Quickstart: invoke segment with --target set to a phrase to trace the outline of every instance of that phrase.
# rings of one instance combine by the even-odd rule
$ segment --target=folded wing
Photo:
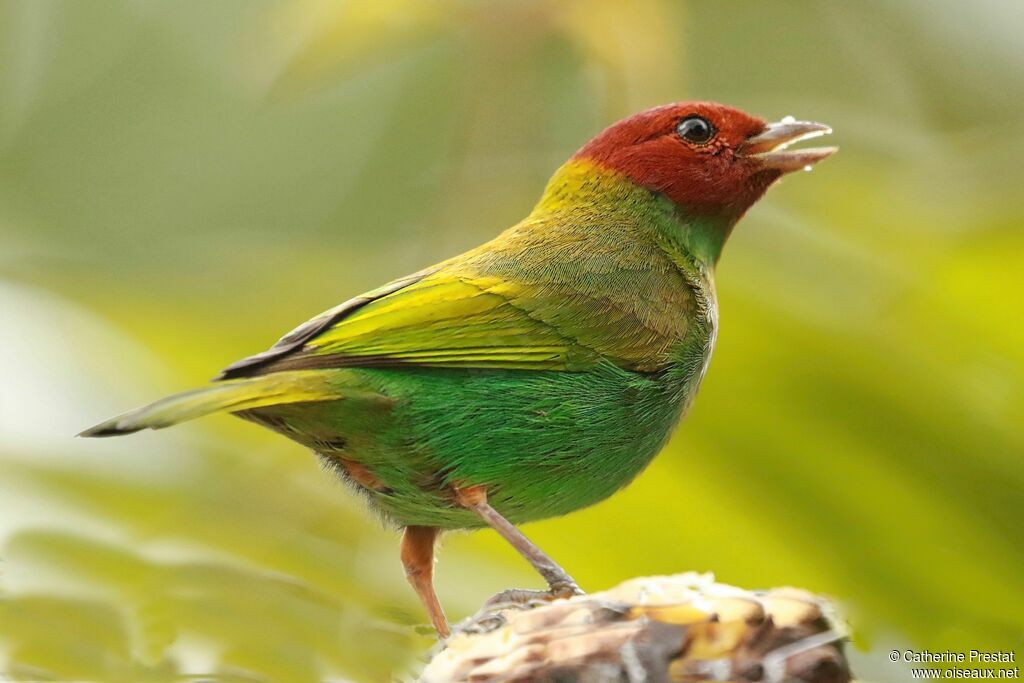
[[[495,278],[459,276],[443,272],[398,281],[327,312],[294,330],[268,351],[235,363],[222,373],[222,379],[287,370],[338,367],[384,367],[406,365],[575,371],[588,369],[601,361],[601,353],[560,332],[555,326],[533,316],[527,308],[515,303],[514,286]]]

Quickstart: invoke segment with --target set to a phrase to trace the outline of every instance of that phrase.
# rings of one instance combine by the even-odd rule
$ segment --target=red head
[[[822,124],[789,120],[771,124],[736,109],[712,102],[682,102],[650,109],[614,124],[585,144],[573,158],[587,160],[625,175],[638,185],[664,195],[690,213],[736,220],[783,174],[809,166],[834,152],[836,148],[826,148],[783,151],[792,142],[831,132]]]

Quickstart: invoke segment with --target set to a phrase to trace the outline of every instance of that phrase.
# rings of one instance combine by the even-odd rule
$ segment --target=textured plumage
[[[358,488],[384,517],[403,527],[466,528],[494,523],[487,510],[515,523],[563,514],[604,499],[633,479],[659,451],[696,392],[712,352],[717,320],[712,268],[734,223],[774,180],[800,162],[812,163],[832,150],[780,151],[787,143],[826,129],[818,124],[799,124],[794,132],[713,103],[682,103],[645,112],[604,131],[554,174],[537,206],[526,219],[479,248],[350,300],[295,329],[269,350],[234,364],[210,387],[167,399],[89,429],[84,435],[103,436],[160,427],[211,412],[228,411],[268,427],[312,448]],[[688,141],[676,124],[696,116],[716,134],[709,141]],[[407,543],[433,543],[434,533],[407,534]],[[402,557],[424,557],[420,547],[411,545]]]

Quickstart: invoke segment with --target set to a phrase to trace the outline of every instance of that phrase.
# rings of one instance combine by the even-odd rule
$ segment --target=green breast
[[[694,379],[671,372],[649,375],[633,374],[610,365],[589,373],[529,373],[501,372],[458,376],[445,372],[406,373],[381,379],[390,394],[412,392],[396,411],[403,432],[416,435],[402,444],[447,483],[486,483],[492,505],[513,522],[522,522],[564,514],[601,501],[630,482],[653,458],[663,446],[696,390]],[[435,496],[375,495],[379,504],[400,521],[443,526],[476,526],[477,519],[445,505],[439,507]],[[394,469],[401,478],[402,465]]]

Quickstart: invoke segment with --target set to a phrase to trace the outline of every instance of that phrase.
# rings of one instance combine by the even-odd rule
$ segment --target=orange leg
[[[401,545],[401,560],[404,566],[407,578],[413,588],[424,605],[434,627],[442,638],[449,636],[450,632],[446,618],[433,587],[434,546],[440,530],[436,527],[420,526],[410,526],[405,528]]]

